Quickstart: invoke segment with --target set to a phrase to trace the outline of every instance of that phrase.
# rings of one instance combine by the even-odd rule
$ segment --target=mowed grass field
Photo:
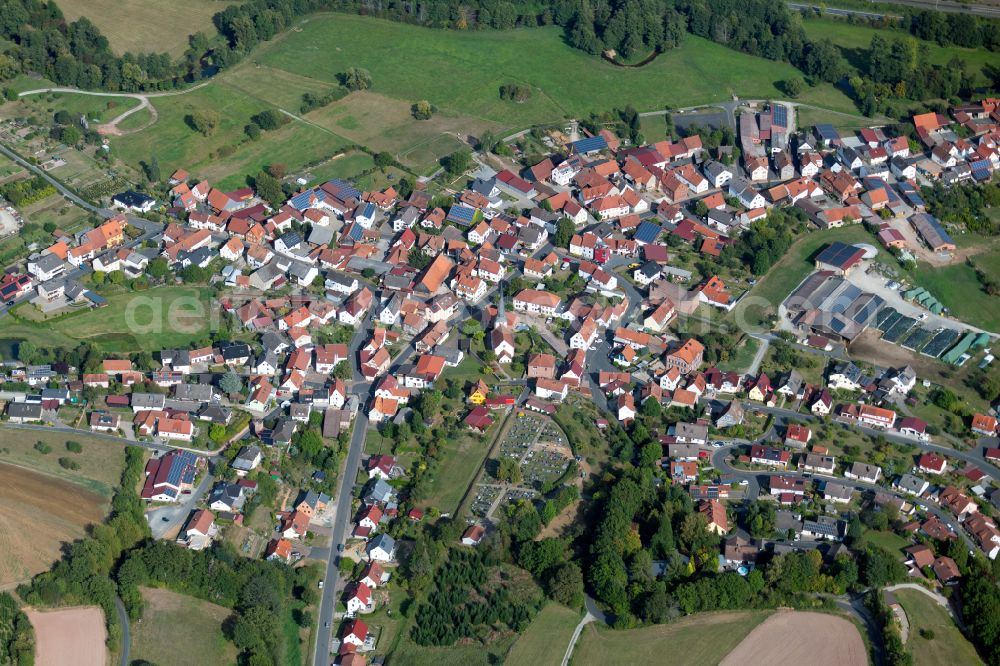
[[[157,122],[144,130],[111,139],[112,148],[119,157],[132,165],[149,160],[155,155],[165,173],[183,167],[200,178],[208,178],[213,185],[225,188],[236,188],[246,184],[246,177],[258,173],[264,165],[282,163],[293,169],[318,161],[337,152],[346,144],[346,140],[314,126],[299,122],[292,122],[275,131],[267,132],[257,141],[248,141],[243,130],[252,116],[276,105],[247,95],[245,91],[229,83],[223,77],[185,95],[156,98],[152,101],[159,115]],[[186,119],[197,110],[215,110],[220,116],[219,126],[211,136],[206,137],[190,128]],[[266,94],[267,84],[260,88],[260,94]]]
[[[891,40],[900,37],[908,38],[927,48],[929,60],[933,64],[946,65],[952,58],[957,57],[965,62],[969,71],[977,85],[985,85],[987,81],[982,71],[983,65],[996,63],[996,55],[984,49],[972,49],[960,47],[941,47],[937,43],[919,40],[908,33],[899,30],[879,29],[861,25],[853,25],[841,20],[826,18],[812,18],[801,22],[807,35],[812,40],[830,39],[841,51],[847,61],[856,68],[863,70],[867,63],[867,53],[873,36],[877,34]]]
[[[90,121],[104,122],[139,105],[140,101],[129,97],[105,97],[73,93],[41,93],[21,97],[14,103],[4,104],[0,117],[37,116],[51,122],[54,114],[59,111],[66,111],[75,117],[83,115]],[[38,82],[32,89],[43,89],[49,87],[48,82]]]
[[[609,663],[628,664],[663,663],[667,658],[672,666],[707,666],[717,664],[731,651],[756,627],[768,617],[768,612],[724,612],[698,614],[684,618],[672,624],[659,625],[623,631],[616,631],[590,624],[585,627],[574,651],[572,659],[573,666],[602,666]]]
[[[930,597],[917,590],[900,589],[892,592],[905,611],[910,628],[906,648],[913,656],[915,666],[937,666],[941,664],[949,664],[969,666],[983,663],[973,646],[958,629],[946,610],[937,605]],[[919,632],[922,628],[933,631],[934,639],[923,638]]]
[[[19,467],[26,468],[70,482],[109,500],[119,483],[123,461],[123,444],[83,433],[69,434],[45,430],[29,430],[6,426],[0,428],[0,461]],[[58,464],[59,457],[69,457],[81,465],[79,470],[67,470]],[[79,454],[69,453],[65,447],[68,440],[76,441],[83,446],[83,452]],[[44,455],[34,448],[39,441],[52,448],[50,453]]]
[[[108,297],[105,307],[49,321],[36,321],[28,319],[40,317],[32,305],[23,305],[16,311],[18,317],[6,317],[0,320],[0,339],[30,340],[37,346],[74,346],[84,341],[92,342],[105,351],[113,353],[155,350],[173,347],[187,347],[190,341],[207,334],[211,326],[209,314],[217,310],[211,302],[210,291],[199,287],[179,286],[164,286],[140,292],[119,294]]]
[[[577,116],[630,104],[639,110],[653,110],[668,105],[685,106],[729,99],[731,95],[770,97],[781,95],[774,84],[797,73],[790,65],[748,56],[711,42],[686,34],[682,45],[663,54],[646,67],[631,69],[617,67],[565,44],[559,27],[479,32],[443,31],[359,16],[327,14],[314,16],[272,48],[264,48],[258,58],[264,64],[319,80],[334,82],[336,74],[354,65],[371,71],[374,91],[410,103],[425,98],[442,110],[513,126],[557,121],[565,115]],[[532,86],[532,97],[521,105],[499,101],[498,87],[511,81]],[[836,98],[844,111],[853,111],[852,103],[843,94]],[[825,86],[814,89],[826,94]],[[809,90],[802,101],[809,101]]]
[[[157,2],[153,0],[60,0],[58,4],[67,20],[72,21],[84,15],[97,26],[108,40],[113,51],[117,53],[167,52],[176,57],[183,53],[188,45],[188,36],[198,31],[213,34],[212,16],[233,3],[226,0],[172,0],[168,2]]]
[[[0,551],[5,555],[0,560],[0,586],[28,580],[31,576],[46,570],[59,558],[62,546],[84,536],[87,526],[100,522],[104,516],[107,505],[106,498],[71,482],[10,464],[0,462]],[[49,456],[55,457],[60,454],[54,450]]]
[[[441,445],[444,451],[431,482],[426,505],[430,507],[436,507],[443,513],[454,513],[458,508],[463,496],[484,463],[490,443],[501,425],[496,422],[484,436],[473,435],[466,432],[453,441],[443,441]]]
[[[170,664],[177,666],[200,666],[205,663],[222,666],[236,663],[237,650],[235,645],[225,639],[221,625],[233,613],[230,609],[168,590],[142,587],[141,591],[145,604],[142,623],[134,622],[131,627],[131,648],[130,659],[147,663]]]
[[[555,603],[548,603],[537,615],[527,629],[514,644],[507,656],[507,664],[535,664],[539,666],[559,666],[577,625],[581,617],[581,613]]]
[[[438,30],[348,14],[316,14],[253,52],[246,61],[187,94],[153,99],[160,120],[147,129],[111,140],[114,151],[133,166],[156,155],[164,171],[182,167],[223,187],[236,187],[266,164],[283,163],[290,173],[324,160],[352,142],[390,153],[419,174],[432,170],[437,161],[488,130],[500,133],[631,105],[640,110],[718,102],[736,95],[769,99],[782,96],[774,84],[798,74],[791,65],[746,55],[689,34],[681,45],[639,69],[620,68],[566,45],[558,27],[524,29],[502,32],[467,32]],[[242,132],[252,115],[272,107],[298,115],[304,92],[324,93],[337,87],[337,74],[355,66],[370,70],[374,84],[370,91],[351,94],[251,143]],[[852,101],[830,84],[807,89],[799,101],[853,113]],[[209,138],[194,131],[184,119],[198,108],[219,111],[221,124]],[[499,100],[499,86],[513,82],[531,86],[531,98],[520,105]],[[425,98],[439,109],[430,121],[416,121],[410,114],[411,104]],[[127,129],[141,126],[138,117]]]
[[[951,315],[965,322],[992,332],[1000,331],[1000,298],[987,294],[976,274],[976,270],[963,261],[958,261],[948,266],[937,267],[921,262],[912,273],[913,281],[929,291],[949,310]],[[973,256],[973,262],[995,280],[1000,270],[1000,245],[993,244],[988,251]]]

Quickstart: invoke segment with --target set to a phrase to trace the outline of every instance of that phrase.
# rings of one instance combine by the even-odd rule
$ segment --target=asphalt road
[[[123,603],[119,596],[115,596],[115,604],[120,623],[122,627],[122,649],[120,662],[120,666],[129,666],[130,646],[130,628],[129,619]]]
[[[872,0],[871,4],[876,7],[879,2],[890,2],[894,4],[907,6],[922,10],[933,10],[950,13],[967,13],[985,17],[995,18],[1000,17],[1000,7],[977,4],[969,4],[947,0]],[[821,7],[828,14],[838,16],[848,16],[852,15],[870,19],[877,19],[887,16],[891,18],[899,18],[899,15],[864,11]],[[788,2],[788,6],[792,9],[799,10],[808,8],[821,9],[819,5]]]
[[[330,555],[327,564],[324,587],[319,606],[316,644],[314,648],[314,666],[328,666],[331,662],[329,646],[334,625],[333,620],[339,576],[338,560],[339,556],[337,545],[344,543],[346,530],[351,516],[352,493],[355,479],[359,469],[368,427],[368,416],[362,407],[357,413],[347,458],[344,467],[332,530]]]
[[[900,498],[939,518],[966,542],[970,549],[975,550],[976,546],[971,539],[950,513],[943,511],[935,505],[927,503],[910,495],[896,492],[887,487],[839,477],[800,473],[796,469],[771,471],[761,470],[748,471],[732,467],[726,460],[735,447],[746,444],[731,444],[714,450],[711,457],[711,466],[724,474],[747,481],[745,488],[746,498],[753,500],[761,493],[761,482],[773,476],[814,479],[825,481],[831,481],[851,487],[856,491],[862,493],[879,490]]]

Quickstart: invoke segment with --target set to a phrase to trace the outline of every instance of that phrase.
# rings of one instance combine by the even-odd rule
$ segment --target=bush
[[[78,470],[80,467],[79,463],[67,457],[62,457],[58,459],[59,465],[64,468],[70,470]]]
[[[270,131],[275,130],[286,124],[290,121],[289,117],[277,110],[273,109],[269,109],[255,115],[251,118],[252,122],[259,126],[261,130]]]
[[[372,79],[370,73],[365,69],[356,67],[352,67],[345,72],[338,74],[338,78],[341,84],[350,91],[355,91],[369,89],[372,85]]]
[[[529,86],[510,83],[501,86],[499,90],[500,98],[503,100],[512,101],[518,103],[522,103],[531,97],[531,90]]]
[[[918,631],[921,637],[927,640],[934,640],[935,634],[933,629],[922,628]]]
[[[51,452],[51,446],[39,440],[34,446],[35,450],[43,454],[47,454]]]
[[[426,100],[420,100],[412,105],[411,112],[414,118],[418,120],[427,120],[431,118],[436,108]]]
[[[66,449],[71,452],[76,454],[82,453],[83,449],[82,445],[78,442],[70,440],[66,442]]]
[[[206,136],[210,136],[214,133],[218,126],[220,121],[219,113],[210,109],[204,110],[196,110],[186,117],[187,122],[192,128]]]

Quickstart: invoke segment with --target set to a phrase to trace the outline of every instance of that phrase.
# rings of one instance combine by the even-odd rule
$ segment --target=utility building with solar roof
[[[845,276],[860,263],[864,255],[864,250],[860,248],[840,242],[834,242],[823,249],[815,258],[815,267],[820,270],[831,271],[838,275]]]

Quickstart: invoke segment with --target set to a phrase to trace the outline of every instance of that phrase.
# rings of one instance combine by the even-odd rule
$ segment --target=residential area
[[[1000,99],[990,98],[912,117],[910,124],[837,131],[832,124],[803,125],[796,103],[741,100],[721,143],[710,129],[634,146],[625,132],[581,123],[528,135],[532,151],[468,151],[466,167],[442,188],[427,179],[366,191],[341,178],[224,190],[178,164],[159,195],[128,189],[110,195],[98,225],[70,233],[56,227],[8,266],[1,282],[0,338],[11,343],[2,366],[3,430],[30,439],[40,432],[79,433],[146,450],[138,491],[151,538],[198,552],[229,550],[244,558],[317,571],[315,599],[296,609],[304,653],[318,664],[382,663],[405,640],[420,646],[453,644],[493,628],[514,638],[549,599],[637,624],[714,608],[679,595],[662,615],[642,615],[620,576],[655,586],[683,575],[735,573],[743,585],[759,585],[775,558],[802,555],[835,584],[820,591],[845,599],[859,588],[914,584],[961,611],[956,591],[977,558],[996,573],[1000,551],[1000,382],[992,348],[997,344],[996,243],[976,249],[968,224],[948,213],[954,193],[995,187],[1000,160]],[[626,528],[629,547],[614,575],[583,574],[567,544],[591,526],[599,535]],[[636,467],[635,493],[650,492],[662,506],[640,520],[637,508],[613,526],[583,524],[592,502],[615,504],[623,462]],[[484,618],[449,624],[451,597],[431,587],[436,574]],[[957,305],[953,287],[928,275],[969,265],[978,281]],[[576,568],[570,592],[553,592],[549,577],[565,562]]]

